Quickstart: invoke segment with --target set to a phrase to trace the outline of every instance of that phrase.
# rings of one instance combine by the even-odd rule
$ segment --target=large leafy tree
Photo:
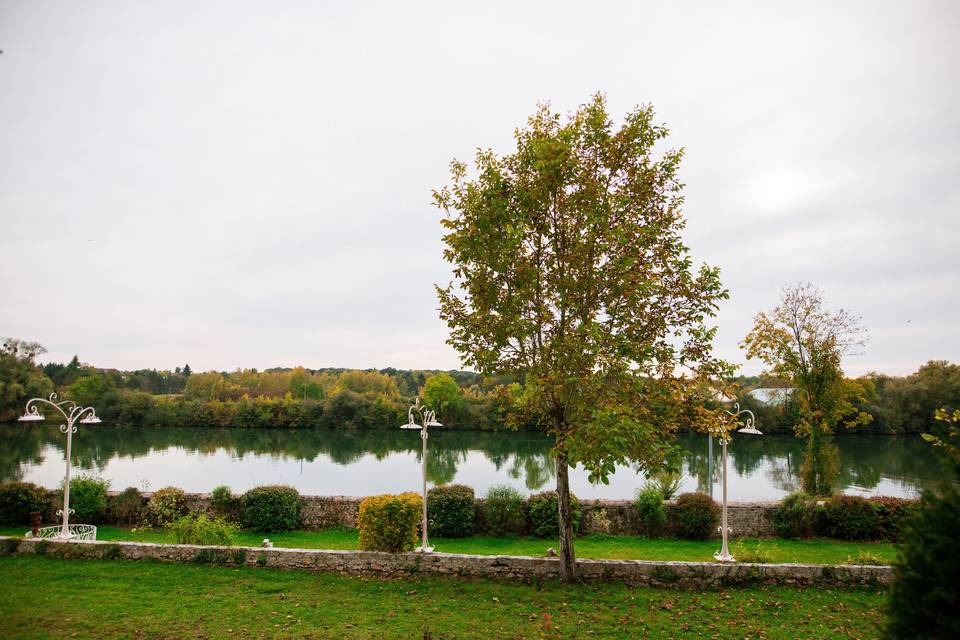
[[[960,365],[942,361],[930,361],[920,366],[917,372],[903,377],[890,377],[879,375],[874,377],[878,390],[878,399],[876,408],[878,421],[884,430],[896,432],[923,432],[936,427],[934,416],[937,408],[960,409]]]
[[[572,113],[562,117],[543,104],[515,134],[516,152],[501,157],[490,151],[478,151],[473,175],[462,161],[451,163],[451,184],[434,193],[435,202],[445,213],[445,257],[453,266],[454,282],[438,289],[441,315],[451,329],[449,343],[459,351],[465,363],[486,374],[511,374],[524,381],[514,406],[555,438],[561,565],[568,581],[576,577],[567,468],[582,463],[593,481],[606,481],[617,465],[632,461],[649,468],[663,464],[672,432],[683,418],[705,423],[716,415],[691,400],[700,382],[724,372],[726,365],[712,357],[711,345],[715,330],[706,324],[725,295],[717,270],[704,265],[695,271],[683,241],[682,185],[676,176],[683,152],[669,149],[656,156],[654,149],[669,135],[666,128],[655,123],[652,106],[636,108],[615,128],[601,94]]]
[[[754,317],[754,326],[741,344],[746,350],[748,359],[757,358],[769,366],[772,373],[792,382],[798,393],[802,417],[796,428],[797,435],[807,439],[806,456],[801,471],[801,484],[804,490],[815,495],[829,495],[838,469],[838,452],[831,439],[832,430],[839,424],[852,427],[869,423],[873,416],[857,409],[858,394],[865,391],[864,387],[853,384],[844,377],[841,362],[843,356],[865,345],[866,335],[859,319],[846,310],[831,311],[824,308],[823,294],[808,282],[787,286],[782,293],[780,304],[768,312],[761,311]]]
[[[35,363],[33,359],[46,352],[46,349],[37,343],[24,341],[13,338],[6,338],[0,347],[0,421],[10,420],[19,415],[25,409],[25,402],[34,397],[45,397],[53,391],[53,385],[51,381]]]
[[[436,411],[441,420],[451,420],[450,412],[460,412],[464,403],[463,391],[451,375],[445,372],[440,372],[429,377],[424,384],[423,393],[424,400],[427,406]]]

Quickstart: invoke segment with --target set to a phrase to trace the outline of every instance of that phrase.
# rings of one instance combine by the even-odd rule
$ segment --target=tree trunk
[[[556,468],[558,507],[559,535],[559,557],[563,579],[568,582],[574,582],[577,578],[576,564],[573,543],[573,526],[570,497],[567,456],[562,453],[557,453],[556,460]]]

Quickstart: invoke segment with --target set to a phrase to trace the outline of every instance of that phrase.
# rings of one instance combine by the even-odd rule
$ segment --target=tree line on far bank
[[[914,373],[904,376],[894,376],[872,373],[859,377],[845,379],[844,389],[853,411],[869,415],[873,420],[849,429],[839,428],[838,432],[869,434],[918,434],[936,430],[937,424],[934,416],[937,409],[943,407],[960,407],[960,365],[940,360],[926,362]],[[741,376],[733,379],[744,393],[738,396],[740,407],[754,412],[763,433],[793,433],[801,417],[801,400],[792,393],[788,393],[783,403],[766,403],[749,394],[752,389],[785,387],[785,383],[779,379],[760,376]]]
[[[7,338],[0,354],[0,422],[15,420],[30,397],[45,397],[55,390],[63,397],[94,406],[103,419],[117,426],[291,428],[380,428],[405,422],[410,397],[422,395],[430,406],[437,407],[442,421],[449,427],[491,430],[504,428],[502,391],[510,380],[484,378],[475,372],[386,369],[374,370],[326,369],[246,369],[233,372],[191,372],[189,365],[171,371],[148,369],[129,371],[96,368],[73,358],[70,363],[38,365],[34,360],[45,351],[40,345]],[[933,427],[936,407],[960,407],[960,365],[931,360],[909,376],[892,376],[874,373],[845,380],[852,407],[874,418],[850,432],[877,434],[915,434],[930,431]],[[753,410],[764,433],[792,433],[799,421],[801,409],[797,398],[790,394],[782,404],[768,404],[748,394],[753,389],[786,386],[782,380],[765,376],[739,376],[731,379],[739,388],[738,398],[741,408]]]
[[[303,368],[193,373],[187,365],[174,371],[102,369],[80,362],[76,356],[67,364],[36,365],[35,359],[46,351],[40,344],[8,338],[0,351],[0,422],[15,420],[23,411],[27,399],[46,396],[55,391],[63,398],[94,407],[105,423],[118,426],[179,427],[304,428],[374,428],[398,425],[407,421],[407,411],[413,396],[419,396],[440,414],[445,425],[456,428],[495,429],[504,424],[499,414],[498,389],[503,381],[483,379],[473,372],[453,371],[324,369],[310,370]]]

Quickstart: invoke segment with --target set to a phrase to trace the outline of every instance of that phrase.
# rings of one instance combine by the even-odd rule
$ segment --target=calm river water
[[[287,483],[310,495],[356,495],[419,490],[421,441],[417,430],[243,430],[119,428],[83,425],[73,439],[74,465],[109,479],[114,490],[130,486],[151,490],[172,484],[193,492],[208,492],[220,484],[239,492],[261,484]],[[470,485],[480,496],[492,485],[509,484],[526,493],[553,488],[554,473],[549,439],[534,433],[435,430],[429,437],[428,476],[431,484],[454,482]],[[939,469],[931,447],[916,436],[909,437],[837,435],[842,465],[836,488],[850,494],[912,496],[936,478]],[[730,469],[729,494],[731,501],[773,500],[797,489],[803,443],[789,435],[735,436],[729,447]],[[54,425],[0,424],[0,480],[20,479],[55,489],[63,478],[65,437]],[[618,469],[607,485],[591,486],[582,468],[572,472],[572,490],[582,498],[631,498],[645,477],[626,467]],[[682,491],[710,491],[706,435],[680,434],[679,443],[686,451]],[[713,493],[720,496],[720,447],[715,442]]]

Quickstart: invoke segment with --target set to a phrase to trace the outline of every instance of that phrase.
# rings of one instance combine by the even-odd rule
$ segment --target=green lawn
[[[75,637],[88,638],[372,638],[616,638],[714,637],[719,638],[876,638],[885,595],[875,590],[796,589],[786,587],[702,592],[633,588],[615,584],[567,585],[551,582],[533,586],[437,578],[386,580],[252,568],[237,568],[125,561],[69,560],[32,556],[0,557],[0,637],[30,639]]]
[[[712,561],[714,551],[719,549],[719,541],[690,541],[667,539],[645,539],[627,536],[588,535],[577,539],[575,545],[577,556],[583,558],[705,561]],[[889,543],[856,543],[826,540],[797,540],[775,539],[761,541],[745,539],[733,542],[731,548],[734,555],[759,548],[773,562],[840,564],[867,554],[880,561],[890,563],[896,556],[895,546]],[[476,536],[463,539],[431,539],[436,551],[441,552],[483,555],[511,555],[544,556],[549,547],[558,548],[556,541],[521,538],[501,538]],[[338,549],[356,549],[358,542],[357,530],[328,530],[317,532],[299,531],[267,535],[276,547]],[[170,534],[164,531],[144,531],[132,532],[128,529],[110,526],[99,526],[98,540],[125,540],[149,542],[172,542]],[[237,543],[246,546],[259,546],[265,535],[242,531],[237,537]],[[2,528],[0,535],[23,535],[24,528]]]

